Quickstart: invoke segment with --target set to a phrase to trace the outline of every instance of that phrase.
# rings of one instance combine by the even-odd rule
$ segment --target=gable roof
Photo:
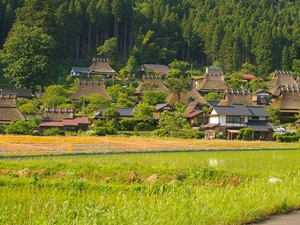
[[[250,120],[245,124],[249,127],[255,131],[269,132],[271,130],[272,132],[273,128],[273,127],[268,121],[264,120]]]
[[[224,78],[223,73],[218,74],[214,74],[208,73],[210,74],[206,74],[202,82],[197,86],[197,90],[200,91],[204,91],[202,90],[209,91],[213,89],[217,91],[222,91],[227,88],[227,86]]]
[[[206,67],[206,69],[205,74],[208,75],[206,74],[213,75],[220,75],[222,74],[223,76],[223,72],[221,68],[216,66],[208,66],[210,67]]]
[[[41,121],[41,124],[40,122],[39,127],[58,127],[73,126],[78,127],[76,126],[84,125],[88,125],[92,123],[89,121],[87,116],[81,116],[83,117],[65,118],[61,121]]]
[[[246,106],[248,106],[257,105],[253,102],[252,97],[252,95],[250,91],[251,90],[233,90],[228,89],[224,92],[222,101],[218,104],[221,105],[225,106],[227,105],[238,104],[242,104]]]
[[[292,76],[292,72],[290,71],[286,71],[276,70],[271,80],[267,83],[267,87],[270,88],[274,88],[287,85],[298,85]]]
[[[216,114],[223,115],[230,115],[235,116],[233,115],[240,116],[250,116],[252,115],[250,111],[248,110],[246,106],[242,105],[241,105],[233,104],[235,105],[227,106],[219,106],[219,105],[214,107],[214,110],[218,113]]]
[[[165,75],[168,73],[169,69],[169,67],[165,65],[153,64],[143,64],[141,67],[142,71],[150,70],[151,71],[159,73]]]
[[[174,107],[166,103],[162,104],[156,104],[155,107],[156,111],[158,111],[162,109],[173,110],[174,110]]]
[[[108,94],[105,89],[105,85],[104,82],[97,81],[93,81],[92,79],[88,80],[80,80],[78,84],[78,89],[74,92],[70,98],[70,99],[74,100],[78,100],[81,96],[89,96],[93,94],[97,93],[102,95],[109,100],[113,100],[112,99]]]
[[[181,92],[180,95],[180,99],[178,99],[178,97],[176,93],[172,93],[167,96],[167,100],[166,100],[168,104],[174,104],[177,102],[179,102],[183,104],[188,104],[193,101],[195,101],[201,104],[202,105],[209,105],[209,104],[198,91],[194,88],[193,88],[185,93]]]
[[[34,96],[31,89],[15,88],[2,88],[1,94],[4,95],[11,95],[15,94],[17,97],[26,98],[33,98]]]
[[[139,94],[143,93],[145,90],[158,91],[168,92],[169,89],[165,86],[160,77],[154,76],[143,76],[143,82],[139,84],[139,85],[136,89],[136,93]]]
[[[98,74],[102,74],[115,75],[116,74],[115,70],[112,69],[108,63],[108,60],[104,58],[95,58],[94,57],[93,62],[89,69],[90,69],[90,73]]]
[[[17,108],[16,103],[17,96],[15,95],[0,95],[0,124],[8,124],[13,120],[19,120],[24,121],[26,120],[25,116],[21,113],[19,109]]]

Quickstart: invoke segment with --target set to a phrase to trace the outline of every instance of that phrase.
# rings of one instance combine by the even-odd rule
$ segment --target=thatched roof
[[[256,105],[253,101],[251,92],[248,90],[233,90],[228,89],[224,91],[223,98],[219,104],[219,105],[224,106],[229,106],[233,104],[242,104],[246,106],[252,106]]]
[[[290,85],[298,85],[292,76],[292,75],[291,71],[286,71],[276,70],[271,80],[267,83],[267,87],[270,88],[276,88],[281,86]]]
[[[203,81],[197,86],[197,90],[200,91],[204,92],[208,92],[213,89],[217,91],[224,91],[227,87],[223,74],[224,73],[218,73],[214,74],[208,73],[210,74],[206,74]]]
[[[297,111],[300,110],[300,91],[298,86],[298,88],[294,87],[293,89],[287,87],[283,87],[279,90],[281,91],[280,96],[279,98],[274,101],[271,105],[273,108],[281,110],[293,110]]]
[[[25,121],[26,119],[24,116],[17,107],[16,104],[17,95],[0,95],[0,124],[8,124],[13,120],[18,120]]]
[[[112,99],[108,94],[105,89],[105,85],[104,82],[89,80],[80,80],[79,82],[77,91],[69,98],[73,100],[77,100],[82,96],[89,96],[93,94],[98,93],[102,95],[107,98],[107,99],[112,100]]]
[[[108,63],[108,60],[103,58],[95,58],[93,61],[92,65],[90,67],[90,73],[99,74],[103,74],[114,75],[116,74],[115,70],[112,69]]]
[[[162,79],[158,76],[143,76],[143,82],[139,84],[139,85],[136,89],[136,93],[139,94],[143,93],[145,90],[158,91],[168,92],[169,89],[166,87],[162,81]]]
[[[183,104],[189,104],[189,103],[194,101],[199,103],[202,105],[206,105],[208,106],[209,104],[199,93],[195,88],[192,88],[192,89],[188,91],[185,93],[180,93],[180,99],[178,99],[178,95],[176,93],[172,93],[167,96],[167,103],[169,104],[173,104],[177,102],[179,102]]]
[[[43,121],[63,121],[65,119],[72,119],[74,116],[74,110],[72,109],[53,108],[52,108],[46,108],[44,113],[43,116]]]

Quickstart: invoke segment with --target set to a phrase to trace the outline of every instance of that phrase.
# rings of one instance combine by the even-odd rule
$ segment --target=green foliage
[[[146,105],[151,105],[155,106],[157,104],[161,104],[166,102],[166,100],[167,94],[163,91],[153,91],[147,90],[143,92],[142,99],[143,103],[148,104]]]
[[[125,119],[121,119],[119,122],[119,129],[122,131],[134,131],[134,127],[135,127],[137,122],[136,121],[135,119],[127,118],[123,118]]]
[[[280,118],[279,120],[281,113],[282,112],[278,109],[275,109],[271,107],[267,107],[266,109],[270,116],[269,119],[270,122],[275,125],[279,125],[280,123]]]
[[[103,115],[106,119],[110,120],[113,119],[117,119],[121,116],[120,115],[119,111],[113,108],[108,108],[103,111]]]
[[[70,97],[70,95],[66,89],[61,85],[50,85],[52,86],[48,86],[45,91],[45,95],[42,97],[43,105],[44,108],[48,107],[61,108],[65,108],[64,106],[69,103],[70,103],[69,95]]]
[[[48,136],[54,136],[61,135],[65,135],[65,132],[59,128],[58,127],[54,127],[54,128],[45,129],[43,132],[43,135]]]
[[[160,114],[159,123],[159,127],[164,129],[171,133],[172,136],[174,132],[184,128],[187,124],[187,121],[182,113],[178,111],[171,112],[169,111],[165,111]]]
[[[191,88],[190,83],[190,79],[186,78],[185,78],[182,76],[179,77],[181,78],[174,78],[174,77],[166,79],[166,81],[165,81],[171,93],[176,94],[177,96],[177,101],[179,101],[181,93],[185,93]]]
[[[95,135],[100,136],[113,135],[117,134],[117,130],[115,128],[109,127],[104,127],[98,126],[94,128],[94,131]]]
[[[300,136],[295,133],[288,133],[286,134],[278,134],[274,135],[274,137],[277,141],[284,142],[299,142]]]
[[[138,120],[140,120],[144,122],[148,120],[152,120],[153,118],[153,114],[155,111],[155,107],[150,105],[148,105],[144,103],[139,103],[134,109],[134,118]]]
[[[238,134],[237,139],[244,140],[252,140],[252,136],[254,132],[253,129],[246,127],[241,129],[238,132]]]
[[[222,93],[217,93],[217,92],[213,90],[212,89],[209,93],[204,96],[204,99],[208,101],[210,100],[219,101],[222,99]]]
[[[179,78],[184,74],[178,69],[170,69],[167,74],[167,77],[170,78]]]
[[[156,129],[158,130],[154,130],[152,133],[153,136],[162,137],[169,137],[170,136],[170,132],[164,129]]]
[[[0,134],[5,134],[6,126],[2,124],[0,126]]]
[[[108,58],[109,62],[110,65],[114,68],[118,67],[117,66],[118,57],[117,50],[117,39],[114,37],[111,38],[106,40],[103,45],[98,47],[97,50],[99,56],[103,56],[107,58]]]
[[[85,100],[87,105],[85,109],[86,116],[87,115],[93,115],[100,110],[101,107],[110,107],[111,103],[112,102],[103,96],[103,95],[96,93],[86,97]]]
[[[10,122],[10,124],[6,127],[5,132],[7,134],[16,134],[27,135],[31,135],[35,134],[36,133],[34,132],[38,130],[38,126],[37,121],[33,120],[25,121],[14,120]]]
[[[186,73],[190,68],[191,66],[189,65],[191,64],[185,61],[181,61],[176,59],[174,61],[169,64],[169,66],[170,68],[179,70],[181,73],[182,74],[186,74]]]

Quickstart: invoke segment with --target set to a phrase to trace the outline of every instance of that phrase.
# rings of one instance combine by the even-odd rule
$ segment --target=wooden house
[[[191,127],[195,127],[199,128],[200,126],[208,123],[208,112],[204,110],[203,109],[203,105],[202,105],[196,101],[195,101],[188,103],[188,106],[185,111],[185,115],[188,122],[191,126]]]
[[[106,98],[110,100],[112,100],[112,99],[108,94],[105,89],[105,85],[103,81],[95,81],[91,79],[86,79],[88,80],[80,80],[78,84],[78,89],[71,95],[70,99],[73,100],[80,100],[78,99],[82,96],[89,96],[96,93],[103,95]]]
[[[222,135],[231,140],[236,139],[239,130],[245,127],[251,128],[254,132],[253,139],[272,140],[273,134],[273,126],[268,121],[269,115],[266,110],[263,106],[246,106],[238,104],[236,104],[229,106],[214,106],[210,115],[209,116],[209,123],[203,126],[205,130],[205,134],[207,138],[215,138],[218,134]]]
[[[275,109],[279,109],[281,113],[280,118],[281,116],[281,121],[284,123],[290,122],[294,122],[295,120],[295,114],[297,114],[300,109],[300,86],[296,85],[288,85],[283,87],[279,88],[279,93],[277,97],[272,100],[271,107]]]
[[[43,113],[43,118],[39,126],[40,129],[43,130],[56,127],[66,131],[73,131],[77,132],[79,130],[87,131],[90,124],[89,120],[87,116],[79,116],[81,117],[74,116],[74,110],[72,109],[50,108],[46,108],[44,114]]]
[[[25,121],[26,119],[24,116],[20,111],[17,106],[17,96],[15,95],[5,95],[1,94],[0,97],[0,124],[9,124],[12,120],[16,120]]]
[[[35,97],[34,94],[33,94],[31,89],[19,88],[4,88],[0,89],[0,94],[5,95],[16,95],[18,99],[19,98],[22,98],[31,99]]]

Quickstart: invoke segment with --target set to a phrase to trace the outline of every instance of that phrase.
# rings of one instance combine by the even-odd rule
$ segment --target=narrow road
[[[254,224],[271,225],[300,225],[300,210],[297,210],[283,215],[279,215],[273,216],[266,220],[256,223]]]

